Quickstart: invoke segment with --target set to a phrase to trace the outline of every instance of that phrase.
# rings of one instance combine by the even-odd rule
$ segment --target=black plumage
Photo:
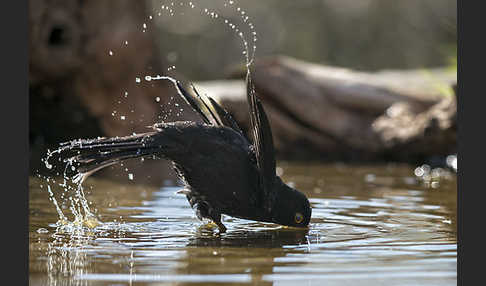
[[[191,206],[195,211],[199,219],[208,218],[217,224],[222,233],[227,229],[221,222],[221,214],[241,218],[290,226],[305,227],[309,224],[311,213],[309,201],[304,194],[286,185],[276,174],[276,163],[270,126],[263,107],[255,92],[249,71],[247,77],[247,96],[249,108],[251,138],[247,138],[235,121],[216,101],[209,97],[200,95],[193,86],[185,89],[179,81],[174,81],[177,91],[185,100],[201,117],[204,123],[182,121],[167,123],[157,123],[151,126],[152,131],[141,134],[123,137],[74,140],[61,144],[60,153],[77,168],[77,179],[81,181],[94,172],[100,169],[127,159],[151,156],[158,156],[172,161],[177,173],[184,183],[185,188],[179,192],[185,194]]]

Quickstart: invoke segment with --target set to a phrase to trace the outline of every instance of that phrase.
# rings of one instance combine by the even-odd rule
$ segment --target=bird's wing
[[[193,109],[197,113],[198,113],[206,124],[217,126],[226,126],[244,135],[242,131],[230,114],[213,99],[211,97],[204,95],[200,95],[192,84],[191,84],[190,88],[186,88],[177,80],[176,85],[178,92],[184,99]]]
[[[271,129],[266,114],[262,105],[255,92],[254,86],[251,79],[250,72],[248,72],[246,77],[247,85],[247,94],[249,106],[250,122],[250,129],[253,139],[253,146],[258,168],[260,172],[260,181],[264,190],[267,207],[271,207],[273,199],[275,199],[276,194],[273,193],[272,188],[276,174],[276,163]]]

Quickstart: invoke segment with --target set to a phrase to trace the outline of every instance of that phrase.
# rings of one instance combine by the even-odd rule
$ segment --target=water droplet
[[[111,56],[113,55],[113,51],[110,50],[109,53],[110,57]]]
[[[121,121],[122,120],[125,120],[126,118],[126,117],[122,115],[123,116],[120,116]]]
[[[448,157],[447,155],[446,161],[447,165],[457,171],[457,155],[449,155]]]
[[[420,177],[424,175],[425,173],[424,169],[422,167],[418,167],[414,170],[414,174],[418,177]]]
[[[156,102],[160,102],[160,97],[156,97],[155,101],[156,99]]]
[[[128,176],[129,180],[133,180],[134,176],[132,173],[129,173]]]
[[[43,228],[39,228],[38,230],[37,228],[37,233],[48,233],[49,231],[47,229]]]
[[[140,83],[141,82],[140,78],[136,77],[136,79],[135,79],[137,83]]]

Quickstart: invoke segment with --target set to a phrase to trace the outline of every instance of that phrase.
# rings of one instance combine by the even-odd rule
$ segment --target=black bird
[[[307,227],[311,217],[311,209],[307,196],[284,183],[276,173],[276,164],[271,130],[264,108],[256,95],[249,70],[246,77],[251,133],[252,140],[246,136],[226,110],[210,97],[198,94],[194,86],[185,89],[179,81],[173,80],[178,92],[192,108],[196,112],[200,115],[204,123],[184,121],[153,124],[151,132],[123,137],[72,140],[61,144],[60,153],[67,156],[67,161],[75,164],[80,184],[88,176],[98,170],[127,159],[156,156],[172,161],[175,170],[184,183],[185,188],[178,192],[185,194],[191,206],[200,220],[208,218],[218,225],[220,232],[225,232],[226,228],[221,222],[221,214],[246,219],[297,227]]]

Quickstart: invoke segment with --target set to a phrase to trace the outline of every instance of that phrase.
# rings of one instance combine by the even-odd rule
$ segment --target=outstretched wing
[[[217,126],[226,126],[233,129],[243,135],[242,131],[230,114],[213,99],[210,97],[204,95],[200,95],[192,84],[191,84],[190,88],[186,88],[178,81],[176,81],[176,87],[178,92],[191,107],[194,111],[200,115],[203,121],[207,124]]]
[[[265,194],[266,206],[270,208],[276,196],[273,192],[272,186],[276,176],[276,163],[271,129],[264,109],[260,101],[257,97],[255,91],[251,78],[249,70],[246,78],[247,84],[247,95],[249,107],[250,121],[250,129],[253,139],[253,146],[258,168],[260,172],[260,181]]]

